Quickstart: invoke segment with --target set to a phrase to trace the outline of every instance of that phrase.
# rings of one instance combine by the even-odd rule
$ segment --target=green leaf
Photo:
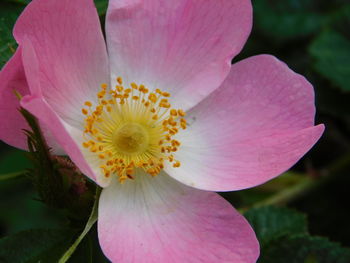
[[[14,52],[17,46],[17,45],[12,35],[12,30],[16,20],[19,15],[22,11],[25,6],[23,4],[6,2],[2,2],[0,10],[0,69],[7,62]]]
[[[258,262],[261,263],[303,263],[301,262],[310,263],[350,263],[350,249],[341,247],[339,244],[331,242],[328,239],[319,237],[313,237],[303,234],[305,235],[296,235],[278,239],[271,243],[263,252]]]
[[[292,210],[285,208],[280,208],[269,206],[266,207],[254,208],[245,213],[245,216],[250,223],[254,229],[262,247],[266,245],[273,240],[292,234],[303,234],[307,233],[307,224],[306,217],[302,214]]]
[[[0,262],[7,263],[23,263],[46,262],[57,262],[59,255],[67,248],[67,243],[71,240],[75,233],[75,231],[64,229],[36,229],[34,230],[29,230],[17,233],[17,234],[0,239]]]
[[[285,40],[309,35],[317,31],[324,24],[324,17],[312,9],[315,5],[315,0],[288,0],[284,1],[276,0],[255,0],[253,3],[255,20],[256,20],[255,26],[266,35],[279,40]]]
[[[255,231],[261,246],[261,255],[258,261],[260,263],[337,263],[346,263],[350,262],[350,250],[330,241],[328,239],[319,237],[313,237],[308,234],[306,218],[303,214],[297,212],[286,208],[268,207],[250,209],[245,215],[248,220],[251,224]]]
[[[350,41],[337,32],[331,31],[326,31],[319,35],[314,41],[311,45],[309,51],[311,55],[315,58],[315,65],[314,63],[315,70],[334,83],[345,91],[350,91],[350,63],[349,65],[350,57]]]

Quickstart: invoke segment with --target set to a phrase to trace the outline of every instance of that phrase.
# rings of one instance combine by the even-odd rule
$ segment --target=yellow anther
[[[91,145],[87,142],[83,142],[82,144],[84,148],[87,148]]]
[[[173,165],[174,168],[180,167],[181,163],[178,161],[176,161]]]
[[[170,97],[170,93],[166,92],[164,92],[161,94],[165,97]]]
[[[139,91],[145,94],[148,93],[148,89],[146,88],[145,87],[142,83],[139,87]]]
[[[139,98],[139,96],[133,96],[132,99],[134,100],[138,100]]]
[[[121,86],[123,83],[123,81],[121,77],[117,77],[117,81]]]
[[[172,116],[176,117],[177,115],[177,110],[175,109],[171,109],[170,112],[171,116]]]
[[[104,83],[100,85],[102,86],[101,87],[103,90],[107,89],[108,85],[109,84]]]
[[[180,146],[180,142],[176,140],[172,140],[171,142],[172,146]]]
[[[129,85],[133,88],[131,89],[138,89],[138,88],[137,84],[133,83],[132,83]]]
[[[180,120],[180,125],[182,129],[186,129],[187,125],[186,121],[183,119]]]
[[[96,151],[97,153],[97,147],[93,146],[90,148],[90,151],[95,153]]]
[[[100,99],[104,97],[106,92],[103,90],[98,93],[98,98]]]
[[[86,106],[91,107],[92,105],[93,104],[89,101],[87,101],[83,104]]]
[[[86,115],[88,114],[88,110],[87,110],[83,108],[82,111],[83,114]]]
[[[181,109],[179,109],[178,112],[179,116],[184,117],[186,115],[184,111]]]
[[[170,108],[171,106],[172,105],[166,102],[162,102],[158,104],[160,105],[159,106],[163,108]]]
[[[158,99],[156,95],[154,93],[150,93],[148,97],[148,98],[151,102],[156,103]]]

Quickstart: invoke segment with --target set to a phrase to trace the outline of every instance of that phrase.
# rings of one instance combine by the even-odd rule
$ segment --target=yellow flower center
[[[148,148],[149,144],[149,138],[147,130],[141,125],[136,123],[128,123],[118,129],[114,134],[113,139],[114,145],[119,152],[126,154],[139,154],[143,152]]]
[[[124,182],[128,178],[133,179],[134,169],[139,168],[145,170],[149,175],[156,176],[163,169],[165,160],[172,163],[173,167],[180,167],[180,162],[174,159],[173,153],[177,151],[181,143],[173,137],[181,130],[179,129],[186,129],[186,120],[182,117],[186,116],[183,110],[172,109],[168,99],[171,95],[158,89],[154,92],[150,92],[144,85],[138,85],[132,82],[129,89],[124,87],[122,78],[118,77],[117,80],[118,84],[113,89],[109,89],[107,84],[101,84],[101,90],[97,93],[98,103],[94,108],[90,101],[86,101],[82,112],[85,116],[84,139],[83,146],[93,153],[97,155],[100,161],[100,167],[105,177],[108,177],[113,174],[117,175],[120,182]]]

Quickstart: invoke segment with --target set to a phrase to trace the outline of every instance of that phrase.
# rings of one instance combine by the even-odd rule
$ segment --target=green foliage
[[[331,242],[325,238],[317,237],[313,237],[308,234],[306,217],[302,214],[286,208],[268,207],[257,208],[252,209],[245,214],[246,217],[251,224],[255,231],[261,246],[261,255],[258,262],[261,263],[299,263],[303,262],[308,263],[346,263],[350,262],[350,249],[343,248],[339,245]]]
[[[317,0],[287,0],[283,1],[277,0],[255,0],[253,3],[255,13],[254,13],[256,21],[255,25],[265,34],[279,40],[285,40],[293,38],[307,36],[317,31],[321,27],[324,22],[323,16],[313,10]]]
[[[318,72],[326,77],[332,81],[341,88],[346,91],[350,91],[350,63],[349,65],[350,57],[350,41],[338,33],[331,31],[326,32],[317,37],[310,47],[310,53],[316,58],[315,68]]]
[[[248,220],[253,226],[258,238],[263,246],[276,239],[287,235],[296,234],[302,234],[307,233],[307,223],[306,218],[304,215],[288,209],[287,208],[265,207],[260,208],[255,208],[248,211],[245,215]]]
[[[34,230],[29,230],[21,232],[11,236],[0,239],[0,262],[7,263],[30,263],[43,262],[47,263],[52,262],[57,262],[57,260],[67,247],[68,242],[74,237],[75,232],[68,229],[61,229],[57,230],[51,229],[36,229]]]
[[[16,20],[19,15],[23,9],[24,5],[16,3],[6,2],[2,2],[0,9],[0,68],[4,67],[3,66],[12,55],[16,49],[17,45],[12,35],[12,30]]]
[[[274,240],[270,244],[264,251],[264,252],[258,262],[269,263],[299,263],[303,262],[308,263],[350,263],[350,249],[341,247],[339,244],[331,242],[328,239],[319,237],[313,237],[309,235],[292,235],[286,237]]]

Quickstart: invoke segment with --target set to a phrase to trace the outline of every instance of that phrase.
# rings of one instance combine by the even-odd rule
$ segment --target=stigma
[[[170,94],[159,89],[151,91],[142,84],[130,83],[129,87],[124,87],[122,78],[118,76],[116,86],[111,88],[106,84],[102,84],[100,89],[97,94],[97,102],[95,106],[91,101],[86,101],[82,110],[84,117],[84,130],[83,135],[84,139],[82,146],[98,157],[100,168],[105,178],[115,174],[121,183],[128,179],[132,179],[136,169],[142,169],[152,176],[157,176],[164,167],[165,162],[169,162],[174,168],[180,167],[181,163],[175,159],[173,154],[177,151],[182,144],[174,138],[177,133],[186,129],[187,124],[185,118],[185,112],[180,109],[173,109],[169,101]]]

